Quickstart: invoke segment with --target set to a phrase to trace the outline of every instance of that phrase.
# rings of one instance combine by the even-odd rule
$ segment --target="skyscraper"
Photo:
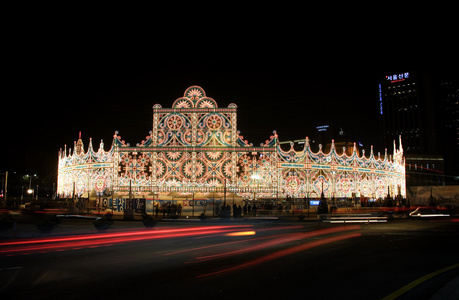
[[[401,135],[406,156],[407,172],[407,185],[435,185],[454,182],[454,177],[458,175],[459,170],[457,156],[459,149],[458,139],[459,109],[459,96],[457,84],[442,73],[403,71],[383,76],[380,81],[379,88],[379,109],[381,124],[381,132],[382,144],[388,149],[393,141]]]
[[[403,140],[403,145],[406,153],[422,153],[435,152],[428,148],[433,144],[430,138],[434,121],[434,117],[431,110],[432,102],[430,98],[426,96],[422,89],[422,85],[415,72],[404,72],[384,76],[381,80],[379,87],[380,114],[382,122],[382,129],[383,145],[389,147],[393,140],[397,140],[400,134]]]

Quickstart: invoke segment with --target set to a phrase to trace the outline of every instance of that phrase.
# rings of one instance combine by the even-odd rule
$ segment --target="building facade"
[[[407,176],[407,186],[424,185],[432,185],[457,184],[456,177],[459,178],[459,166],[457,152],[459,148],[458,136],[459,130],[459,90],[454,80],[449,79],[450,74],[408,71],[384,76],[380,79],[379,90],[379,107],[381,126],[382,145],[390,145],[398,136],[402,136],[406,158]]]
[[[355,196],[378,198],[399,194],[405,197],[405,163],[401,141],[397,148],[394,140],[393,154],[375,154],[372,147],[368,156],[358,154],[356,146],[346,154],[346,149],[337,149],[333,141],[328,152],[324,153],[320,145],[318,152],[312,152],[307,136],[302,149],[294,149],[292,142],[289,150],[281,149],[276,131],[261,146],[255,146],[244,139],[237,127],[237,107],[234,103],[220,109],[215,100],[207,96],[200,86],[190,86],[183,96],[175,100],[171,108],[164,108],[159,104],[153,105],[153,117],[152,130],[145,140],[133,146],[127,143],[115,132],[110,150],[105,151],[103,141],[96,152],[90,140],[86,151],[80,136],[73,150],[65,148],[59,152],[58,173],[58,194],[62,197],[79,197],[92,198],[109,195],[114,198],[142,198],[169,199],[173,197],[190,197],[212,198],[216,195],[231,195],[237,199],[286,198],[315,198],[324,193],[325,197],[341,198]]]
[[[388,145],[399,136],[403,135],[405,153],[421,153],[432,152],[427,150],[426,131],[432,131],[433,118],[433,114],[426,113],[428,109],[427,105],[431,105],[430,101],[426,100],[420,89],[420,85],[417,74],[413,72],[404,72],[382,77],[379,86],[380,118],[381,118],[383,145]]]

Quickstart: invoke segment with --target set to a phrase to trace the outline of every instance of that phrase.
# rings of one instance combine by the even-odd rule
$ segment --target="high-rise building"
[[[406,156],[407,185],[435,185],[455,182],[455,176],[459,175],[458,157],[459,149],[459,96],[458,85],[445,74],[408,71],[403,71],[383,76],[380,81],[379,88],[379,109],[381,124],[381,130],[382,146],[389,148],[393,140],[401,136]]]
[[[440,81],[438,88],[438,94],[441,99],[444,99],[444,106],[445,108],[443,116],[444,124],[445,128],[444,135],[445,144],[444,148],[445,166],[445,173],[450,176],[452,176],[452,181],[459,185],[459,83],[449,79],[444,79]]]
[[[423,153],[434,152],[433,149],[426,149],[437,143],[429,142],[431,136],[427,133],[433,131],[432,128],[434,123],[432,111],[431,107],[432,103],[422,90],[422,83],[420,83],[416,72],[404,72],[384,76],[381,80],[379,87],[380,114],[382,122],[382,129],[383,145],[390,147],[392,141],[398,139],[399,134],[402,136],[405,153]]]

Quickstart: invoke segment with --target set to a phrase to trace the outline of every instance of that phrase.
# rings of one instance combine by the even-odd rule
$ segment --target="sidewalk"
[[[430,300],[455,300],[459,299],[459,276],[457,276],[452,280],[450,281],[439,290]]]

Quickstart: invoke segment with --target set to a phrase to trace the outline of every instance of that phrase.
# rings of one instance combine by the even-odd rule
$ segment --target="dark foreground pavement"
[[[300,298],[319,299],[380,299],[384,297],[406,299],[431,299],[459,275],[459,235],[459,222],[446,220],[392,220],[387,223],[369,224],[333,224],[310,222],[259,221],[255,222],[159,223],[157,227],[146,229],[138,222],[119,223],[103,233],[97,233],[84,222],[65,221],[59,226],[63,232],[13,240],[0,239],[0,294],[3,299],[199,299],[205,298],[234,299],[296,299]]]

